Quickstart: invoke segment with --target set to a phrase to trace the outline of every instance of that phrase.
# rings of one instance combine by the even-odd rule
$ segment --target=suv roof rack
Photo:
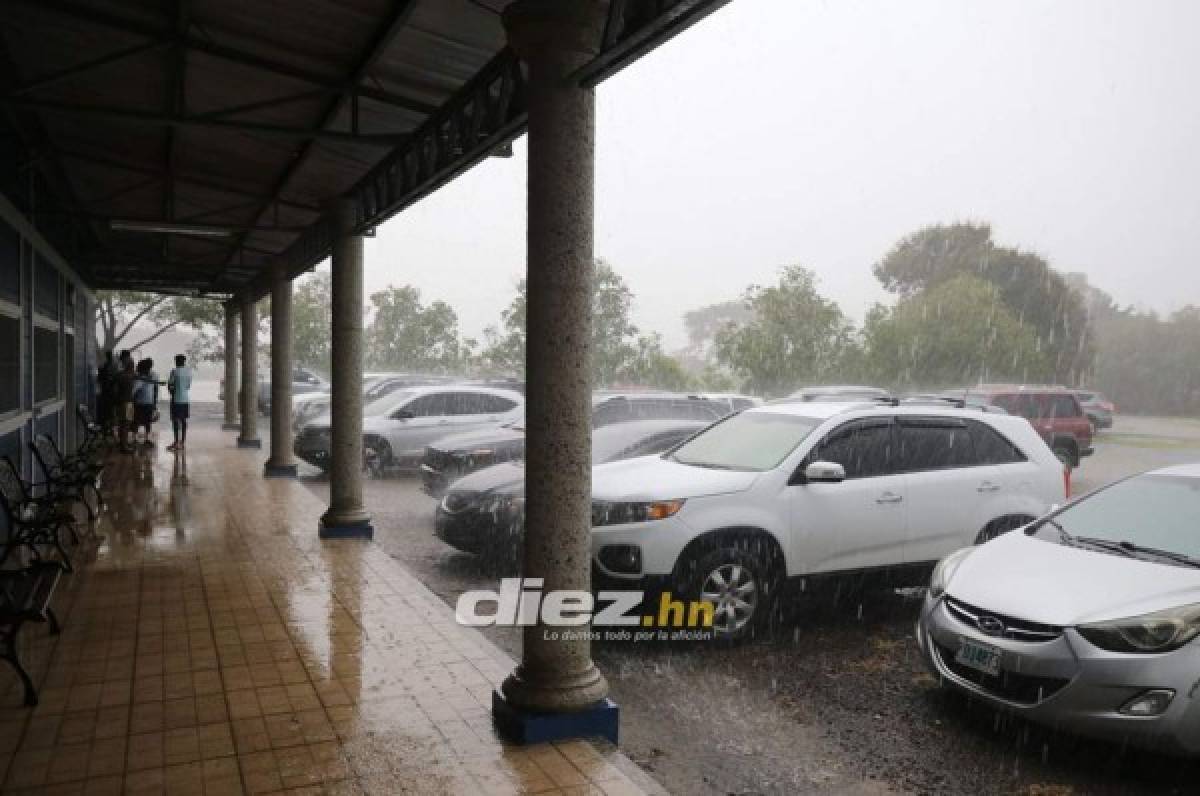
[[[921,394],[907,397],[901,400],[905,405],[917,405],[924,404],[933,405],[946,404],[960,409],[968,407],[967,401],[963,398],[946,395]]]

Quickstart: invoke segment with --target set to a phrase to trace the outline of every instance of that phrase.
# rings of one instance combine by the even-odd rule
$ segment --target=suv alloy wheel
[[[683,594],[690,600],[703,600],[713,603],[715,609],[713,626],[714,638],[728,642],[741,642],[754,635],[765,623],[774,601],[774,592],[768,568],[759,557],[738,547],[729,546],[714,549],[685,565]]]

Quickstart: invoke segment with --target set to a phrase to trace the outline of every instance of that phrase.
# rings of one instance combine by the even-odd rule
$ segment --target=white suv
[[[786,579],[863,573],[885,568],[905,582],[921,583],[934,563],[949,552],[1026,524],[1066,497],[1063,466],[1024,418],[945,405],[801,403],[782,402],[744,411],[714,425],[666,454],[600,465],[593,472],[593,563],[599,581],[666,587],[687,598],[708,600],[716,604],[715,628],[717,636],[738,640],[761,626]]]

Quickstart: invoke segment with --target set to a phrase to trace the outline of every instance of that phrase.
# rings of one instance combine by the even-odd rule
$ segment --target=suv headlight
[[[941,559],[935,567],[932,574],[929,589],[931,596],[935,598],[941,597],[961,562],[977,548],[967,547],[954,552]]]
[[[647,502],[592,502],[592,527],[608,525],[654,521],[668,518],[677,513],[686,502],[682,499]]]
[[[1117,652],[1146,654],[1167,652],[1178,648],[1195,638],[1200,631],[1200,604],[1193,604],[1128,618],[1077,626],[1077,631],[1088,641],[1101,649]]]

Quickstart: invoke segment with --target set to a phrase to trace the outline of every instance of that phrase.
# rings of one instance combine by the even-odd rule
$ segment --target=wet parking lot
[[[940,690],[921,664],[912,632],[919,596],[882,590],[844,598],[799,599],[770,637],[735,648],[664,645],[597,645],[594,653],[623,712],[622,745],[626,752],[674,793],[1008,793],[1057,794],[1194,792],[1200,765],[1083,740],[1007,719],[987,708]],[[376,540],[451,605],[464,589],[495,588],[499,573],[486,570],[474,557],[456,552],[432,535],[434,504],[411,474],[396,473],[366,482],[366,501],[375,518]],[[1129,474],[1172,463],[1200,460],[1200,421],[1120,417],[1115,429],[1099,436],[1096,453],[1074,474],[1075,491],[1089,490]],[[519,654],[520,633],[510,628],[486,628],[487,634],[515,657]],[[327,498],[327,485],[319,475],[304,479],[317,496]]]

